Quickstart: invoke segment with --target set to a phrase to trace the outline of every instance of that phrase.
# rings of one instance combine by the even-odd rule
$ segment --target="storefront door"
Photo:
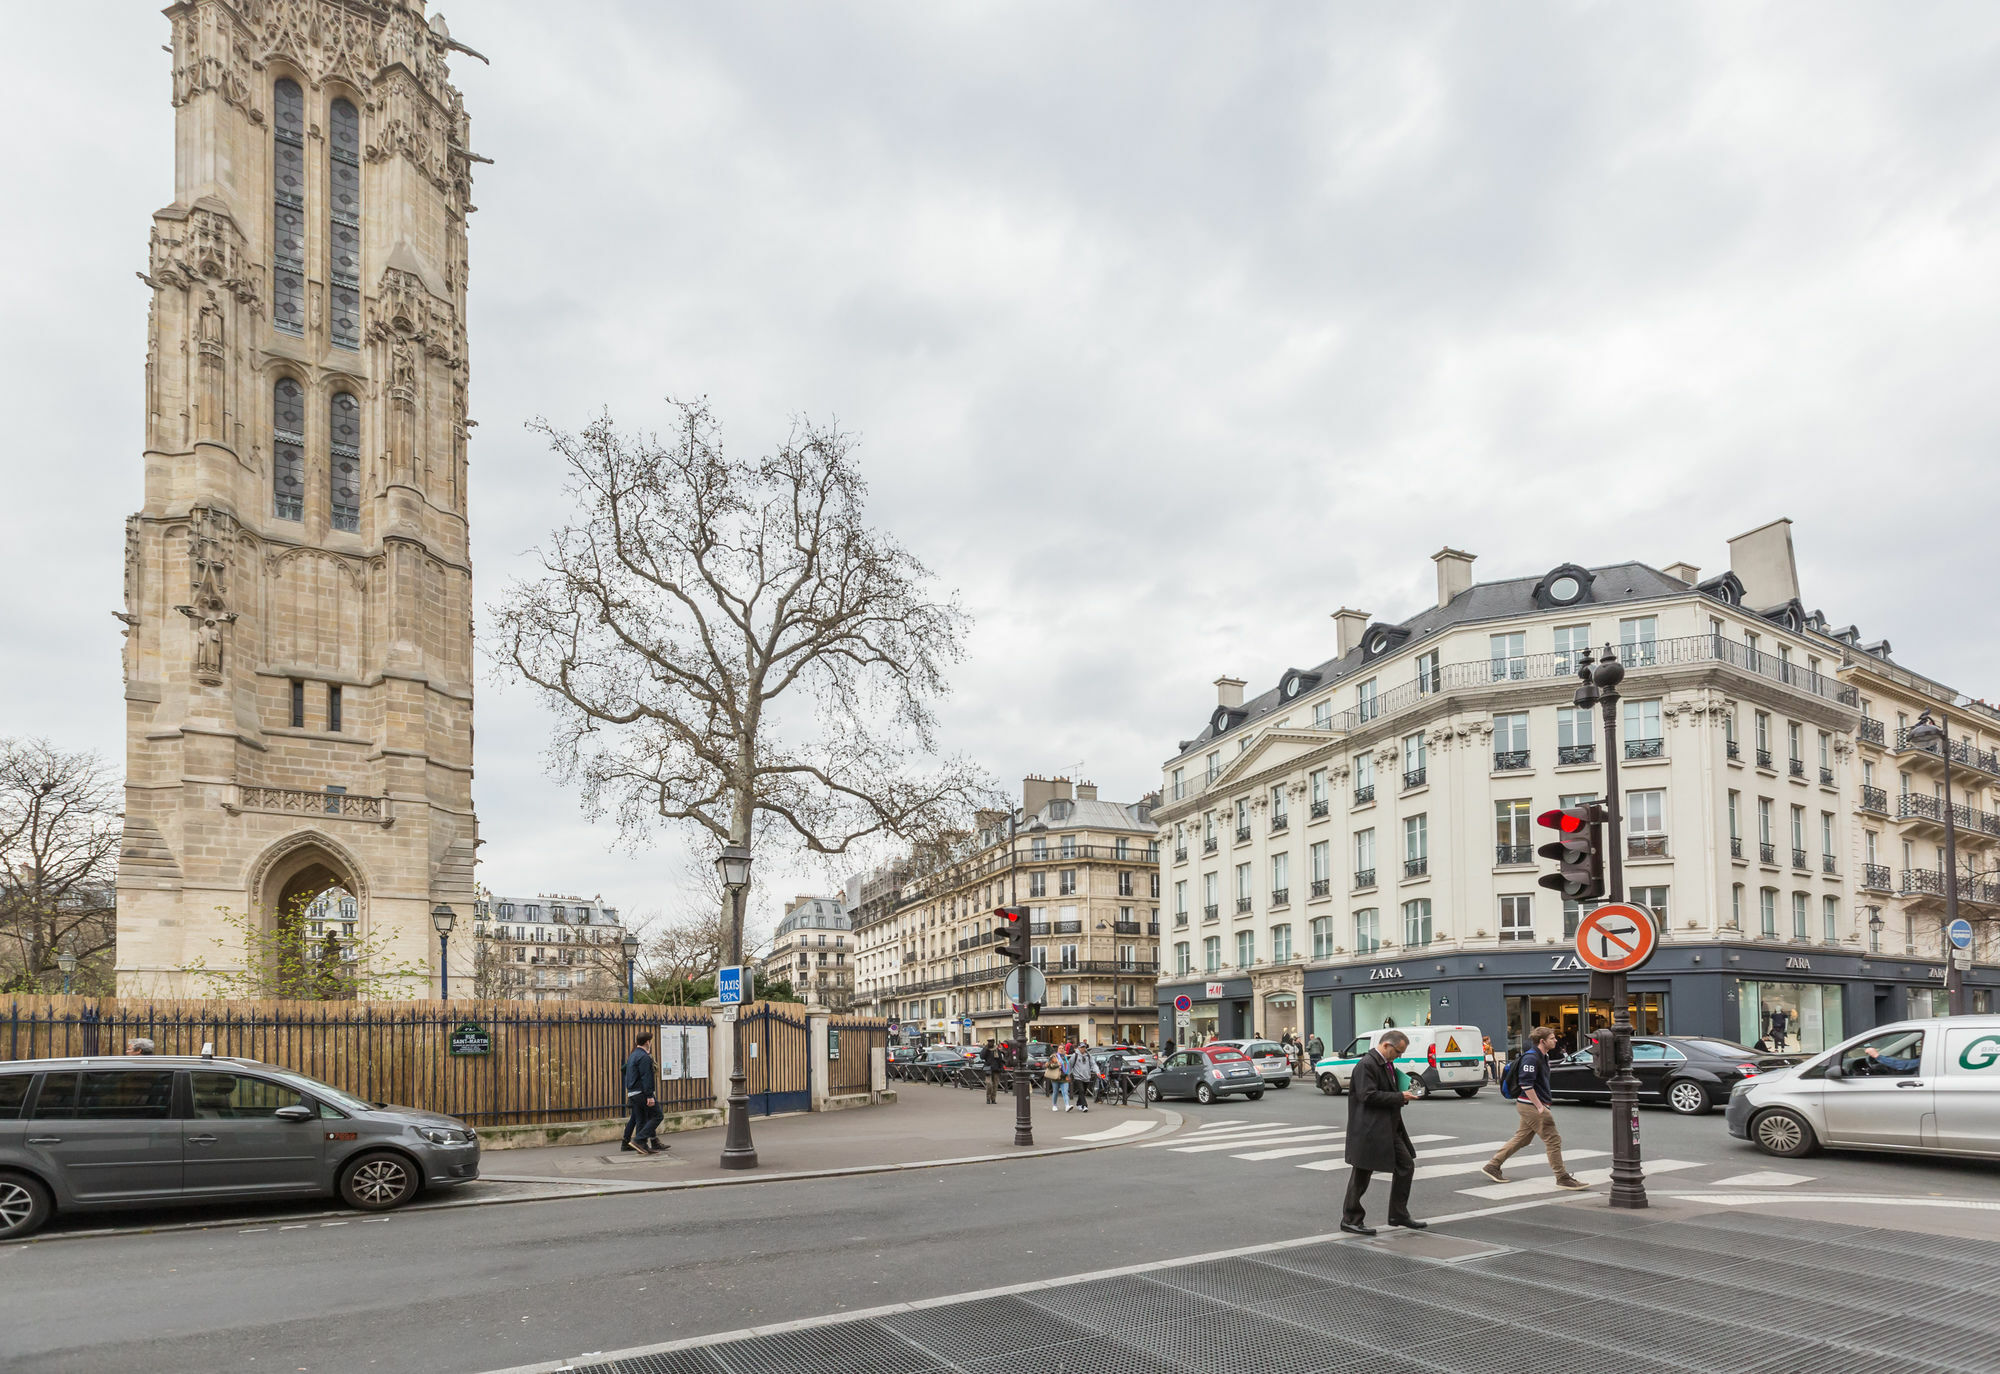
[[[1580,992],[1567,995],[1533,995],[1508,998],[1508,1047],[1510,1054],[1524,1047],[1526,1030],[1545,1024],[1558,1032],[1558,1053],[1575,1053],[1581,999]],[[1645,1035],[1667,1034],[1669,995],[1663,991],[1629,994],[1630,1011],[1635,1033]],[[1589,1031],[1609,1026],[1612,1012],[1608,1003],[1594,1003],[1590,1009]]]

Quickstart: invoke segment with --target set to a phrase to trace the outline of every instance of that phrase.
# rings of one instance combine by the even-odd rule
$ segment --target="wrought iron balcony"
[[[1902,871],[1900,891],[1904,895],[1941,895],[1945,892],[1944,875],[1940,869],[1906,869]]]
[[[1272,890],[1271,897],[1271,906],[1276,907],[1287,906],[1289,902],[1289,888],[1277,888]]]
[[[1594,763],[1595,757],[1595,744],[1578,745],[1558,746],[1558,765],[1578,765]]]
[[[1760,860],[1763,864],[1776,865],[1776,851],[1774,843],[1766,841],[1759,844]]]
[[[1805,849],[1794,847],[1792,851],[1792,868],[1799,870],[1809,870],[1810,866],[1808,859],[1808,854]]]
[[[1310,808],[1310,815],[1312,819],[1324,818],[1329,815],[1330,805],[1326,799],[1311,801]]]
[[[1863,785],[1860,790],[1860,809],[1865,812],[1870,812],[1887,815],[1888,811],[1888,803],[1886,791],[1881,788],[1869,785]]]
[[[1744,855],[1743,841],[1740,836],[1731,836],[1729,841],[1731,857],[1735,859],[1742,859]]]
[[[1517,750],[1515,751],[1495,751],[1493,762],[1493,771],[1500,772],[1527,770],[1530,766],[1530,750]]]
[[[1667,837],[1663,835],[1632,835],[1627,837],[1628,857],[1666,857],[1668,852],[1667,847]]]
[[[1357,787],[1354,793],[1354,805],[1359,806],[1372,803],[1375,799],[1375,788],[1373,783],[1365,786]]]
[[[1156,921],[1150,921],[1146,923],[1145,934],[1155,936],[1160,935],[1160,924]]]
[[[1854,734],[1857,740],[1879,746],[1885,743],[1885,726],[1883,721],[1864,716],[1857,724]]]
[[[1949,741],[1949,759],[1951,763],[2000,775],[2000,753],[1976,749],[1966,740]],[[1917,727],[1905,727],[1898,730],[1895,747],[1898,752],[1913,751],[1925,753],[1935,757],[1947,757],[1938,740],[1912,738],[1912,730]]]
[[[1248,824],[1237,826],[1235,833],[1235,841],[1238,843],[1247,843],[1251,838],[1251,830]]]
[[[1188,857],[1188,849],[1184,846],[1180,846],[1175,849],[1174,854],[1174,861],[1177,863],[1185,863]]]
[[[1219,919],[1219,907],[1214,904],[1209,904],[1204,907],[1204,923],[1213,922]]]
[[[1245,914],[1252,911],[1252,898],[1243,896],[1236,899],[1235,909],[1238,914]]]
[[[1426,855],[1422,857],[1412,858],[1405,860],[1404,873],[1406,878],[1414,878],[1427,875],[1428,869],[1428,859]]]
[[[1836,874],[1835,855],[1825,853],[1822,857],[1822,872],[1827,875],[1832,875]]]
[[[1734,739],[1728,739],[1726,743],[1726,757],[1731,760],[1740,760],[1741,754],[1740,743]]]
[[[1866,889],[1889,892],[1893,886],[1892,870],[1886,865],[1866,863],[1862,866],[1861,886]]]
[[[1143,923],[1137,921],[1115,920],[1112,924],[1113,934],[1137,935],[1142,933]]]
[[[1496,865],[1521,865],[1533,863],[1534,855],[1533,845],[1522,845],[1500,844],[1496,846]]]
[[[1427,767],[1422,767],[1411,770],[1406,770],[1403,775],[1403,786],[1406,790],[1425,785],[1427,781]]]
[[[1923,820],[1943,825],[1945,817],[1945,805],[1939,797],[1917,793],[1902,793],[1899,797],[1898,818],[1908,820]],[[1980,814],[1964,804],[1954,803],[1949,810],[1955,827],[1968,830],[1980,829]]]
[[[1206,854],[1212,854],[1216,852],[1218,848],[1218,838],[1211,836],[1205,838],[1203,842],[1203,852]]]
[[[1664,742],[1662,738],[1637,738],[1624,741],[1624,755],[1627,760],[1656,759],[1663,757],[1663,746]]]
[[[1054,923],[1054,931],[1055,935],[1074,934],[1081,934],[1083,926],[1081,920],[1059,920]]]
[[[1330,896],[1330,879],[1314,879],[1311,884],[1311,897],[1316,899]]]
[[[1835,780],[1833,768],[1822,765],[1819,769],[1819,781],[1822,786],[1833,786]]]
[[[1288,814],[1280,813],[1272,815],[1270,826],[1273,833],[1288,829],[1289,821]]]
[[[1798,758],[1789,758],[1788,763],[1789,776],[1803,779],[1806,775],[1804,761]]]
[[[1357,870],[1354,875],[1353,888],[1358,889],[1373,888],[1376,884],[1376,871],[1372,868]]]
[[[1174,914],[1173,924],[1175,929],[1179,930],[1187,928],[1189,924],[1189,917],[1187,912],[1178,912]]]
[[[1771,752],[1768,748],[1759,747],[1755,752],[1756,767],[1767,769],[1773,769],[1773,758]]]

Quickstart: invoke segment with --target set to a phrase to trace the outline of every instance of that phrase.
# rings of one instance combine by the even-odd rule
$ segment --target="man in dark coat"
[[[1400,1090],[1394,1061],[1409,1044],[1406,1034],[1389,1030],[1355,1065],[1349,1082],[1349,1116],[1344,1151],[1345,1161],[1352,1166],[1339,1229],[1344,1232],[1371,1237],[1376,1231],[1366,1225],[1361,1199],[1376,1171],[1393,1172],[1387,1221],[1391,1225],[1420,1230],[1428,1224],[1410,1217],[1408,1209],[1415,1165],[1415,1149],[1400,1114],[1405,1103],[1418,1097],[1415,1090]]]
[[[652,1033],[641,1031],[635,1038],[635,1045],[624,1064],[623,1077],[629,1114],[620,1150],[652,1154],[660,1153],[666,1148],[658,1143],[655,1134],[664,1117],[657,1105],[655,1063],[649,1049]]]

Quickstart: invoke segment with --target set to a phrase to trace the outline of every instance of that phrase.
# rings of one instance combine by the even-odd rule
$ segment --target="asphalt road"
[[[1206,1108],[1185,1103],[1186,1129],[1166,1142],[1006,1163],[696,1191],[589,1198],[211,1230],[121,1234],[0,1248],[0,1363],[13,1374],[41,1371],[479,1371],[1334,1230],[1346,1173],[1301,1166],[1335,1160],[1347,1102],[1302,1087]],[[1644,1115],[1647,1160],[1686,1166],[1653,1177],[1659,1190],[1735,1189],[2000,1200],[2000,1174],[1990,1166],[1860,1155],[1777,1162],[1726,1136],[1720,1116],[1686,1119],[1651,1110]],[[1470,1171],[1513,1126],[1513,1109],[1489,1092],[1470,1102],[1449,1097],[1410,1108],[1424,1168],[1470,1167],[1419,1178],[1413,1202],[1419,1215],[1454,1213],[1533,1196],[1547,1172],[1538,1150],[1517,1156],[1508,1172],[1526,1191],[1501,1200],[1479,1194],[1488,1181]],[[1577,1172],[1608,1165],[1609,1112],[1575,1105],[1559,1112],[1569,1148],[1608,1153],[1573,1159]],[[1039,1144],[1097,1127],[1105,1118],[1037,1110]],[[1378,1220],[1387,1187],[1378,1181],[1372,1199]]]

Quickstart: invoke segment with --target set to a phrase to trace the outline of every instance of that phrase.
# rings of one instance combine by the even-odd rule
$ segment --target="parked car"
[[[935,1046],[927,1050],[905,1067],[905,1076],[936,1082],[949,1082],[976,1055],[958,1047]]]
[[[1484,1037],[1478,1027],[1459,1025],[1402,1027],[1401,1033],[1409,1037],[1409,1044],[1395,1062],[1397,1069],[1409,1076],[1411,1088],[1422,1098],[1439,1089],[1450,1089],[1466,1099],[1475,1096],[1486,1079],[1483,1051]],[[1344,1094],[1354,1066],[1390,1028],[1384,1028],[1359,1035],[1338,1054],[1321,1059],[1315,1067],[1316,1083],[1328,1095]]]
[[[1159,1062],[1156,1056],[1142,1049],[1124,1048],[1111,1048],[1092,1051],[1092,1058],[1101,1073],[1124,1072],[1143,1076],[1155,1070]]]
[[[1823,1147],[1946,1155],[1985,1159],[2000,1159],[2000,1016],[1972,1015],[1901,1021],[1866,1032],[1798,1064],[1742,1080],[1734,1086],[1725,1117],[1731,1136],[1750,1140],[1766,1153],[1789,1158],[1810,1154]]]
[[[379,1211],[402,1206],[424,1189],[455,1186],[478,1178],[480,1150],[476,1131],[451,1116],[362,1101],[336,1088],[281,1068],[243,1059],[159,1056],[142,1058],[76,1058],[0,1063],[0,1240],[27,1236],[57,1213],[258,1198],[335,1196],[358,1210]]]
[[[1219,1097],[1240,1094],[1252,1100],[1261,1099],[1265,1090],[1264,1081],[1252,1061],[1235,1048],[1213,1045],[1199,1049],[1179,1051],[1168,1057],[1158,1070],[1147,1078],[1146,1091],[1148,1102],[1170,1097],[1191,1097],[1205,1105]]]
[[[1765,1054],[1723,1039],[1701,1036],[1634,1036],[1632,1043],[1633,1072],[1639,1081],[1638,1100],[1643,1104],[1664,1105],[1681,1115],[1701,1115],[1727,1102],[1736,1083],[1801,1062],[1802,1056]],[[1597,1048],[1594,1044],[1551,1065],[1549,1084],[1556,1100],[1608,1102],[1610,1081],[1596,1077],[1594,1061]]]
[[[1252,1060],[1266,1084],[1273,1088],[1289,1088],[1294,1070],[1284,1047],[1276,1042],[1254,1039],[1212,1040],[1209,1044],[1227,1046],[1239,1050]]]
[[[891,1078],[902,1078],[909,1067],[922,1057],[923,1051],[915,1047],[902,1045],[888,1047],[886,1068],[887,1076]]]

